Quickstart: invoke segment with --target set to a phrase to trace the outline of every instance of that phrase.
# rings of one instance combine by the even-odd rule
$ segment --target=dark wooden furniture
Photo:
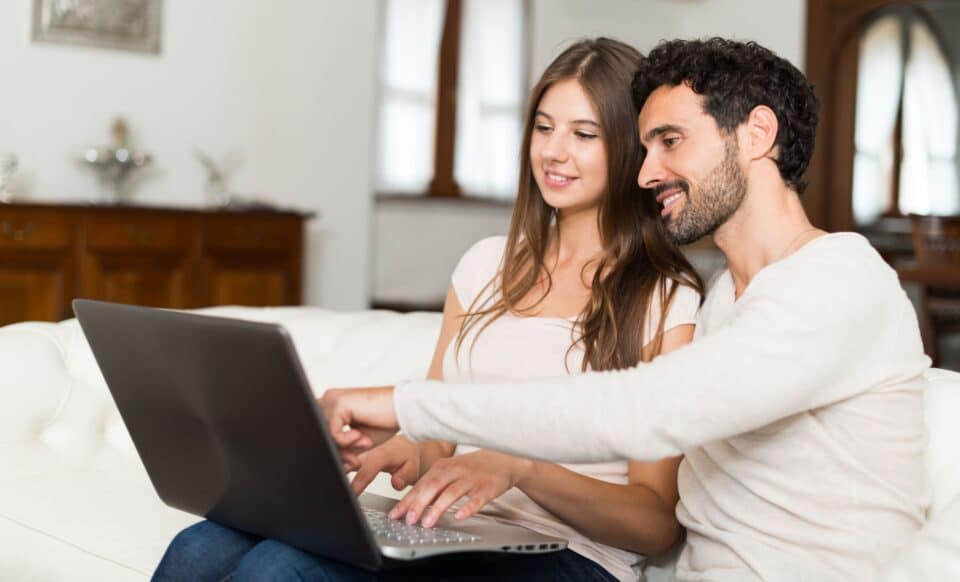
[[[9,204],[0,206],[0,325],[27,320],[58,321],[72,316],[70,300],[80,297],[159,307],[186,308],[228,304],[261,306],[300,304],[301,298],[304,223],[311,215],[297,212],[262,210],[196,210],[123,206]]]
[[[949,333],[960,332],[960,216],[949,217],[911,216],[915,256],[915,261],[898,266],[897,271],[902,281],[920,284],[921,294],[919,312],[920,325],[925,351],[932,358],[934,367],[940,364],[938,344],[940,336]]]

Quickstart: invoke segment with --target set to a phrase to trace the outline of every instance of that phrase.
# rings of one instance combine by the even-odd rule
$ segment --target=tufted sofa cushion
[[[0,567],[0,580],[142,580],[149,576],[172,536],[198,518],[164,506],[158,499],[139,460],[86,341],[75,319],[55,324],[33,322],[0,327]],[[257,309],[229,307],[200,311],[212,315],[282,323],[290,332],[308,378],[317,392],[325,387],[386,384],[426,375],[440,323],[440,315],[419,313],[403,315],[372,311],[345,313],[312,308],[271,308]],[[371,488],[380,494],[397,495],[382,477]]]

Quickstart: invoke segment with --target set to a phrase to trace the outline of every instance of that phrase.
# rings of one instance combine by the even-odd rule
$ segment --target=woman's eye
[[[540,124],[536,124],[535,126],[534,124],[534,131],[541,133],[546,133],[552,130],[552,127],[551,127],[547,125]]]
[[[587,132],[582,131],[578,131],[574,133],[578,137],[582,139],[594,139],[598,137],[598,135]]]

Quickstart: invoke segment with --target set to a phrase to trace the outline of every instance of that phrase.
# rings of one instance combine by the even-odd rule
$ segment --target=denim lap
[[[153,582],[170,582],[203,581],[217,582],[229,580],[237,565],[248,552],[261,542],[261,538],[209,521],[205,520],[183,530],[176,536],[167,549],[152,578]]]
[[[170,544],[153,577],[155,582],[222,582],[226,580],[233,582],[398,582],[483,581],[496,580],[511,581],[608,582],[614,579],[608,572],[595,563],[569,550],[532,556],[520,556],[505,554],[459,554],[413,562],[394,562],[383,570],[372,572],[306,552],[275,540],[267,540],[207,521],[203,521],[182,531]]]

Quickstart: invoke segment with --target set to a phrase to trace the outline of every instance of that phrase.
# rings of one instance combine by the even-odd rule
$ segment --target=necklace
[[[819,230],[817,227],[811,227],[804,230],[799,233],[786,245],[784,249],[780,254],[775,260],[774,262],[781,260],[787,256],[789,252],[793,247],[794,244],[804,235],[814,231]]]

